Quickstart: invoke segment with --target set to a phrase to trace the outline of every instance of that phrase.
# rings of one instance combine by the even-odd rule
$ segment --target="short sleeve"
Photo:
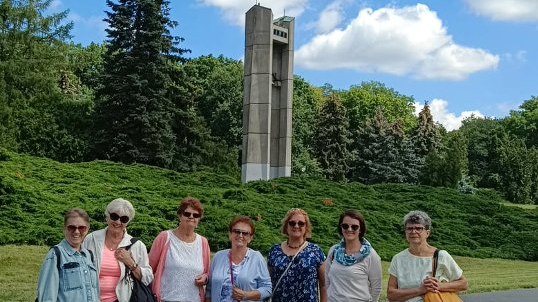
[[[442,249],[439,254],[438,272],[437,275],[440,281],[450,282],[459,279],[463,275],[463,271],[448,252]],[[440,271],[440,276],[439,274]]]

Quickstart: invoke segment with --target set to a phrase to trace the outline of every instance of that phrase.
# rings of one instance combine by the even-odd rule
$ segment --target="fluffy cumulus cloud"
[[[320,13],[318,21],[316,25],[316,29],[318,33],[327,33],[333,30],[340,24],[343,19],[343,10],[342,3],[339,1],[330,4]]]
[[[429,104],[431,113],[434,121],[442,125],[446,129],[450,131],[458,129],[462,125],[462,121],[467,118],[472,116],[479,117],[484,117],[484,115],[478,111],[464,111],[457,115],[448,111],[448,102],[444,100],[440,99],[433,99]],[[415,103],[415,116],[421,111],[424,106],[423,104]]]
[[[308,4],[308,0],[250,0],[252,1],[244,0],[198,0],[198,2],[204,5],[215,7],[220,9],[225,19],[232,23],[240,26],[244,26],[245,14],[254,4],[259,3],[260,5],[271,9],[275,18],[285,15],[295,17],[301,15],[305,9],[306,5]]]
[[[360,10],[359,15],[345,27],[315,36],[312,40],[298,49],[295,58],[297,64],[307,69],[324,70],[338,68],[353,69],[364,72],[380,72],[397,75],[410,75],[416,78],[427,79],[442,79],[457,80],[464,79],[470,74],[478,71],[497,68],[499,57],[481,49],[462,46],[455,43],[438,17],[436,13],[423,4],[418,5],[399,8],[387,7],[376,10],[369,8]]]
[[[538,22],[538,0],[466,0],[467,4],[471,7],[472,10],[478,14],[486,16],[494,20],[509,21]]]

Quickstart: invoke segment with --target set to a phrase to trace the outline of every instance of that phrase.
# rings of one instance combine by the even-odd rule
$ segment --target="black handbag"
[[[134,277],[133,273],[126,267],[128,276],[132,284],[132,291],[131,296],[129,302],[157,302],[157,298],[152,291],[150,287]],[[139,240],[137,238],[133,237],[129,246],[125,247],[126,250],[129,250],[134,243]]]

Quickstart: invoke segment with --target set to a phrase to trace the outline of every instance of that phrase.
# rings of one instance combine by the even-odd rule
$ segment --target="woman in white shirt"
[[[205,297],[204,286],[208,281],[210,251],[207,239],[199,234],[195,233],[195,229],[203,215],[203,208],[201,202],[193,197],[186,197],[181,200],[177,210],[179,224],[177,228],[160,232],[154,241],[149,254],[149,261],[155,276],[152,286],[153,291],[157,296],[158,300],[163,302],[172,301],[204,302]]]
[[[468,285],[461,269],[450,255],[450,254],[442,249],[439,253],[436,274],[432,274],[433,267],[432,262],[434,252],[438,249],[428,244],[427,239],[431,232],[431,219],[425,212],[419,211],[410,211],[404,218],[403,223],[405,230],[406,239],[409,243],[409,247],[393,257],[389,269],[390,273],[387,290],[387,297],[389,301],[423,302],[423,294],[430,292],[438,292],[442,291],[451,292],[455,292],[465,290]]]

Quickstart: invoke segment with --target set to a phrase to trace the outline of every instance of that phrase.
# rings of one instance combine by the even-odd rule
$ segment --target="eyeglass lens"
[[[85,226],[81,226],[69,225],[68,224],[67,229],[70,232],[75,232],[78,228],[78,230],[80,233],[84,233],[87,229],[89,227]]]
[[[111,220],[116,221],[119,219],[121,223],[128,223],[130,218],[127,216],[121,216],[116,213],[110,213],[109,216]]]
[[[341,226],[342,229],[347,230],[351,227],[352,230],[355,231],[359,229],[359,225],[350,225],[346,223],[342,223]]]
[[[196,213],[187,211],[183,211],[182,215],[188,218],[192,218],[191,217],[195,218],[199,218],[202,216],[198,213]]]
[[[233,229],[232,232],[236,235],[238,236],[241,235],[245,237],[251,234],[249,233],[251,232],[241,230],[239,229]]]
[[[406,226],[405,231],[410,233],[414,231],[419,232],[423,231],[426,228],[422,226],[416,226],[414,227],[407,227]]]
[[[295,227],[297,224],[299,227],[303,227],[305,226],[305,222],[301,221],[295,221],[291,220],[287,222],[290,227]]]

